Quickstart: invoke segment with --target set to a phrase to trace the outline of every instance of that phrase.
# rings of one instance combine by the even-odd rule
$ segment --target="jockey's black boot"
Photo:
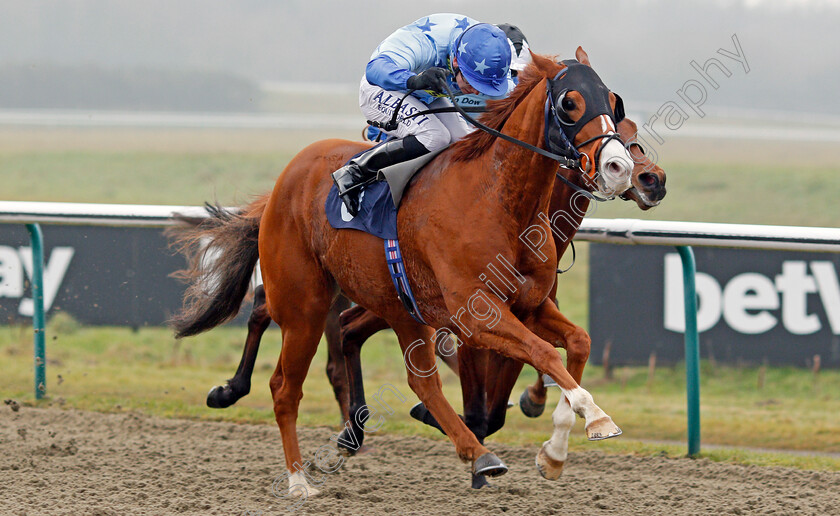
[[[358,197],[360,188],[375,178],[378,172],[383,168],[419,157],[429,151],[412,135],[411,135],[402,139],[388,141],[376,147],[353,159],[346,165],[332,174],[335,183],[339,194],[349,213],[353,216],[357,216],[359,205]]]

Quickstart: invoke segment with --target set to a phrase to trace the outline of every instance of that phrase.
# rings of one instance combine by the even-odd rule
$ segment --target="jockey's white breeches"
[[[403,138],[412,135],[430,151],[437,151],[458,140],[470,132],[472,128],[457,112],[422,115],[401,120],[396,130],[388,133]],[[370,121],[388,122],[391,118],[396,105],[405,94],[404,92],[387,91],[370,83],[363,77],[360,84],[359,104],[363,115]],[[409,94],[401,104],[399,119],[425,110],[453,106],[449,98],[440,98],[428,105]]]

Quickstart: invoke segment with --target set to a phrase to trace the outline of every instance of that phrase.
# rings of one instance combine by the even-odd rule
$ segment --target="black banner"
[[[840,256],[832,253],[812,253],[730,249],[694,248],[697,265],[698,325],[700,332],[701,357],[728,363],[764,363],[802,367],[812,362],[814,355],[820,355],[822,366],[840,367],[840,288],[837,271],[840,267]],[[613,364],[645,364],[651,353],[656,353],[658,361],[675,362],[684,359],[684,321],[682,264],[676,249],[668,247],[592,244],[590,258],[590,333],[592,337],[592,362],[600,364],[605,344],[611,343],[610,359]]]
[[[185,260],[168,249],[166,240],[160,228],[123,228],[80,226],[42,226],[45,247],[44,300],[48,316],[60,311],[68,313],[81,323],[91,325],[116,325],[136,327],[163,324],[180,306],[184,286],[169,276],[174,271],[185,267]],[[33,311],[30,282],[32,268],[29,236],[24,226],[15,224],[0,224],[0,323],[30,322]]]

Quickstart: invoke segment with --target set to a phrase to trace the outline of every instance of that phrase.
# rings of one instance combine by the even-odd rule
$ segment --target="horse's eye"
[[[569,112],[574,110],[576,106],[575,102],[567,97],[564,96],[561,101],[561,107],[564,111]]]

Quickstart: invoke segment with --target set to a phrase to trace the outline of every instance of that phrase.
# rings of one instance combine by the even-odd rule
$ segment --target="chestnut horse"
[[[349,420],[351,388],[358,408],[365,404],[362,385],[351,385],[345,366],[345,355],[348,370],[361,370],[359,357],[362,345],[370,336],[389,327],[385,321],[371,312],[357,305],[340,319],[341,313],[350,308],[350,301],[341,294],[334,302],[327,320],[324,334],[328,349],[326,375],[333,389],[342,417],[342,426]],[[242,357],[234,376],[221,385],[212,387],[207,396],[207,405],[212,408],[227,408],[250,392],[251,378],[256,357],[262,336],[272,321],[265,305],[265,296],[262,284],[255,288],[253,307],[248,322],[248,332]],[[634,167],[631,179],[633,187],[623,194],[622,199],[635,201],[640,209],[647,210],[658,205],[664,197],[666,176],[663,170],[649,159],[636,141],[637,127],[633,121],[625,119],[617,124],[618,133],[627,144],[634,162]],[[520,397],[520,406],[527,417],[536,417],[543,413],[546,391],[540,376],[538,381]],[[456,356],[446,353],[441,342],[436,348],[436,354],[458,376],[458,361]],[[548,213],[557,213],[561,208],[555,200],[561,197],[567,186],[561,182],[556,182]],[[569,227],[567,231],[552,233],[559,260],[565,249],[559,234],[573,235],[577,228]],[[190,226],[206,223],[212,223],[218,219],[204,219],[176,216],[178,220]],[[175,226],[169,234],[176,237],[183,227]],[[496,377],[489,370],[488,377]]]
[[[460,346],[457,355],[458,367],[453,369],[461,380],[465,422],[480,441],[499,430],[504,424],[510,393],[521,371],[522,363],[496,354]],[[338,444],[347,455],[353,455],[364,441],[363,427],[366,413],[359,410],[366,405],[361,378],[360,349],[365,340],[375,333],[387,327],[387,322],[358,305],[340,314],[342,348],[346,358],[350,394],[351,392],[350,424],[345,432],[354,432],[353,437],[345,436]],[[635,141],[637,124],[625,119],[618,124],[619,134],[628,142],[635,165],[632,177],[633,188],[624,195],[635,201],[640,209],[646,210],[659,204],[665,195],[665,172],[645,156],[643,150]],[[580,224],[589,202],[586,198],[573,201],[574,191],[558,181],[555,185],[548,211],[549,218],[555,230],[552,234],[558,259],[563,255]],[[567,350],[567,369],[576,379],[581,375],[589,355],[590,339],[585,330],[566,319],[562,339],[552,343]],[[540,375],[538,381],[520,396],[520,407],[527,417],[536,417],[542,414],[547,394]],[[413,417],[443,431],[437,422],[420,402],[410,413]],[[546,460],[544,450],[538,462],[542,476],[551,479],[558,478],[562,470],[562,461],[556,459],[554,468],[548,468],[539,462]],[[478,489],[487,483],[483,476],[474,476],[473,487]],[[452,348],[445,343],[438,343],[438,350]],[[549,298],[556,299],[556,283]],[[451,359],[451,355],[438,352],[439,356]],[[554,436],[553,441],[560,442],[562,436]],[[565,458],[565,452],[554,455]]]
[[[337,231],[328,224],[323,206],[331,185],[330,174],[366,145],[338,140],[325,140],[308,146],[289,163],[270,194],[247,206],[241,214],[214,212],[220,223],[183,237],[180,243],[198,253],[191,261],[192,284],[182,312],[173,320],[178,337],[189,336],[211,328],[235,315],[248,287],[250,276],[259,256],[268,312],[281,328],[284,343],[270,384],[293,494],[315,495],[304,473],[296,433],[296,422],[303,382],[323,331],[330,305],[339,291],[384,319],[394,329],[407,360],[408,382],[453,443],[460,459],[471,462],[474,474],[502,475],[507,467],[478,440],[443,397],[438,373],[417,375],[416,371],[434,371],[434,329],[414,320],[393,293],[380,239],[359,231]],[[619,436],[620,430],[566,369],[551,343],[559,340],[564,319],[548,296],[554,285],[556,253],[553,245],[529,245],[519,237],[532,229],[550,235],[549,223],[544,221],[555,179],[556,162],[516,144],[477,131],[436,157],[416,179],[401,204],[398,228],[419,311],[430,325],[441,329],[450,325],[467,346],[490,350],[531,365],[556,381],[566,396],[555,413],[555,426],[572,426],[575,412],[585,419],[590,440]],[[616,139],[614,121],[615,98],[592,72],[582,72],[588,96],[575,89],[563,89],[564,65],[535,54],[533,64],[522,74],[519,86],[507,99],[493,103],[482,120],[510,137],[553,152],[564,152],[567,138],[579,148],[584,166],[568,178],[587,189],[613,195],[630,188],[631,157]],[[512,289],[498,302],[490,298],[482,279],[488,266],[508,266]],[[199,259],[205,238],[221,253],[215,263]],[[610,110],[582,121],[589,105],[609,104]],[[559,113],[545,107],[556,98]]]

